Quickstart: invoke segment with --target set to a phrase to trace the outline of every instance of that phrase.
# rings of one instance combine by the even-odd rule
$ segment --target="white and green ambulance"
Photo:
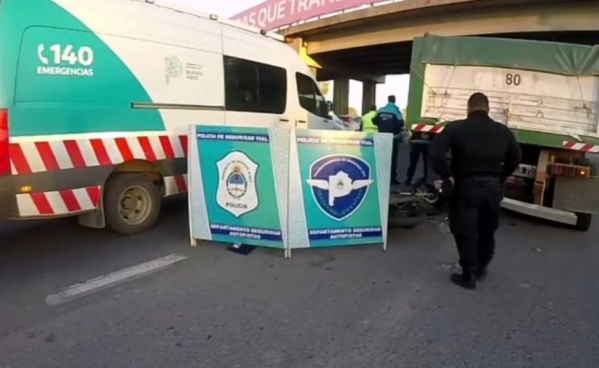
[[[189,124],[197,124],[334,129],[327,105],[308,67],[281,36],[192,11],[161,6],[160,1],[104,0],[0,0],[0,219],[31,219],[78,216],[82,225],[98,228],[107,227],[121,234],[136,234],[151,228],[159,217],[161,198],[187,192],[187,136]]]
[[[426,36],[414,40],[407,118],[413,132],[440,133],[447,122],[464,119],[468,97],[475,92],[483,92],[489,97],[492,117],[510,128],[520,143],[523,154],[523,161],[516,173],[506,182],[506,195],[503,206],[514,211],[570,225],[584,231],[589,230],[593,213],[599,213],[599,179],[591,156],[599,152],[599,47],[548,42],[476,37],[448,37]]]

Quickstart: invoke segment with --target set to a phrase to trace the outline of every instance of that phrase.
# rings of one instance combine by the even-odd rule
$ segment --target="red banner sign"
[[[231,18],[263,29],[270,30],[304,20],[367,4],[371,4],[383,0],[268,0],[249,9]]]

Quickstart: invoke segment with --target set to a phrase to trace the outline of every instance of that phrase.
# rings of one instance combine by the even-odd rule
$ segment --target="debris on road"
[[[256,247],[254,246],[243,244],[234,244],[226,249],[234,253],[242,255],[248,255],[256,249]]]

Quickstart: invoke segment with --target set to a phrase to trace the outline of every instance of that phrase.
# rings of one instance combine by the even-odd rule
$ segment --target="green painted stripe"
[[[141,110],[131,108],[131,102],[152,103],[151,98],[141,83],[118,55],[90,29],[72,14],[49,0],[29,0],[26,7],[14,0],[3,0],[0,17],[0,106],[10,107],[11,136],[20,136],[132,131],[160,131],[166,129],[159,111],[149,109]],[[75,53],[88,46],[93,52],[94,62],[86,67],[78,58],[73,66],[66,61],[55,64],[53,51],[49,48],[58,44],[63,52],[67,45],[72,45]],[[65,75],[52,75],[57,70],[78,71],[89,76]],[[40,44],[44,47],[41,55],[48,59],[48,64],[43,64],[38,54]],[[134,48],[137,41],[129,40]]]

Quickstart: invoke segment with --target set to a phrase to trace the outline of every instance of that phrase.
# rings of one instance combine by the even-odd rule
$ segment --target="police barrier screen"
[[[284,249],[286,248],[284,229],[287,223],[286,209],[287,203],[287,178],[289,130],[277,130],[278,138],[273,137],[273,131],[265,128],[244,128],[205,126],[192,127],[193,140],[190,149],[190,203],[192,238],[231,243],[239,243]],[[272,161],[275,156],[278,161],[278,165]]]
[[[298,130],[292,133],[289,212],[294,221],[290,222],[290,236],[289,243],[291,248],[342,246],[362,244],[385,244],[386,236],[390,183],[390,164],[392,136],[385,134],[315,130]]]
[[[239,243],[285,249],[386,243],[392,138],[390,134],[312,130],[303,130],[210,126],[199,126],[191,128],[189,172],[191,238],[232,243]]]

